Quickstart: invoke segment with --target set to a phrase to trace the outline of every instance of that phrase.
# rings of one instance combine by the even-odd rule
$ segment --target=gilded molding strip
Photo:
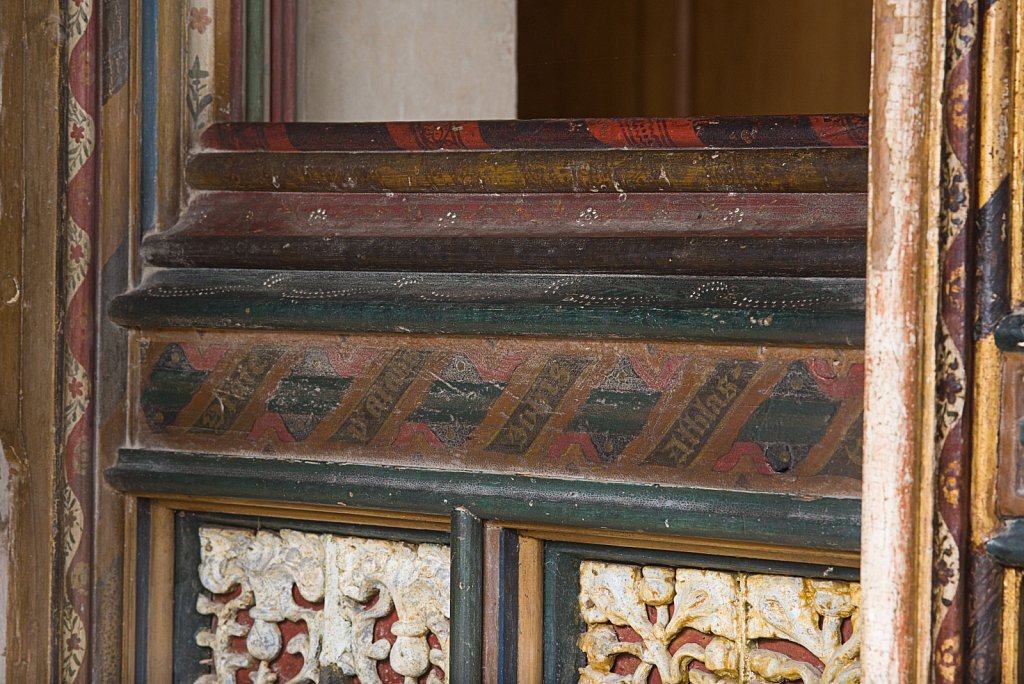
[[[1016,649],[1016,637],[1006,628],[1017,623],[1019,605],[1004,601],[1004,581],[1013,571],[1003,572],[989,539],[999,528],[996,504],[1005,506],[1008,468],[1000,453],[1017,441],[1012,439],[1000,440],[1002,411],[1013,410],[998,389],[1012,383],[1013,370],[1004,370],[1000,348],[1008,340],[1015,349],[1017,340],[1006,339],[1007,310],[1020,299],[1014,295],[1020,275],[1020,169],[1021,53],[1021,8],[1018,0],[996,0],[980,3],[978,146],[977,188],[973,199],[977,213],[976,230],[975,337],[973,367],[972,446],[970,476],[970,535],[967,546],[965,631],[967,635],[966,661],[973,682],[1016,682],[1016,657],[1007,662],[1008,648]],[[1003,435],[1015,435],[1015,429]]]
[[[201,560],[198,578],[210,595],[200,594],[195,607],[200,614],[211,616],[211,626],[196,635],[196,643],[211,650],[210,673],[197,679],[195,684],[220,684],[249,676],[254,684],[278,682],[339,681],[355,675],[363,683],[379,682],[381,669],[412,683],[425,676],[425,684],[442,684],[449,669],[450,556],[448,547],[283,530],[277,532],[203,526],[199,531]]]
[[[663,684],[738,684],[742,682],[801,682],[805,684],[850,684],[860,681],[860,588],[858,583],[790,577],[584,561],[580,568],[580,611],[588,630],[579,638],[579,647],[587,656],[587,666],[580,668],[580,684],[608,684],[626,682],[646,682],[656,670]]]

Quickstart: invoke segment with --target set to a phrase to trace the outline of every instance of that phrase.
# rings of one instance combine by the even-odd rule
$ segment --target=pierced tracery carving
[[[588,630],[579,639],[579,647],[587,654],[587,666],[580,669],[580,684],[646,683],[655,670],[664,684],[738,684],[745,682],[824,684],[852,684],[860,681],[859,584],[848,582],[651,566],[641,566],[584,561],[580,571],[580,609]],[[634,670],[616,665],[621,656],[631,656],[639,661]]]
[[[322,668],[330,667],[344,675],[358,677],[361,684],[380,684],[378,665],[383,663],[410,684],[425,678],[426,684],[441,684],[448,669],[450,559],[448,547],[282,530],[278,532],[208,527],[200,528],[201,558],[199,574],[202,585],[215,596],[199,595],[196,610],[214,618],[212,626],[196,635],[196,643],[212,650],[211,673],[198,678],[197,684],[234,684],[238,670],[247,670],[253,684],[278,683],[279,675],[272,664],[285,653],[301,657],[301,667],[286,680],[290,683],[319,682]],[[393,642],[375,632],[381,619],[393,619],[389,627]],[[244,637],[244,650],[235,646]]]

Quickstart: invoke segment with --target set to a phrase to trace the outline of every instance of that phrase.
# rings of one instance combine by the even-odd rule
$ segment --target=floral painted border
[[[89,681],[88,657],[91,596],[91,552],[93,485],[93,383],[95,335],[95,243],[97,196],[97,133],[95,119],[98,106],[98,30],[94,0],[69,0],[66,5],[67,42],[65,55],[67,72],[65,181],[61,271],[62,298],[61,380],[58,394],[61,408],[59,525],[61,530],[60,556],[61,560],[59,631],[60,681],[66,683]]]
[[[969,540],[968,529],[970,440],[965,418],[969,414],[968,373],[971,363],[972,326],[969,252],[973,243],[974,199],[976,191],[974,115],[972,105],[977,99],[977,53],[979,9],[977,0],[947,0],[944,117],[942,152],[942,219],[940,223],[940,272],[943,285],[938,306],[936,428],[938,471],[933,527],[933,651],[932,678],[937,684],[961,682],[968,672],[964,623],[966,601],[965,574]]]
[[[214,21],[215,14],[208,0],[190,0],[185,18],[187,31],[187,67],[185,83],[185,100],[189,126],[190,136],[196,142],[198,133],[212,123],[214,109],[214,48],[216,40],[216,33]]]

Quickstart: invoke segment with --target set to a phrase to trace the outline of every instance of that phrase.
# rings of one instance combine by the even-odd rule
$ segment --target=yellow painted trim
[[[1000,523],[996,515],[996,488],[1001,400],[1001,352],[996,348],[994,339],[990,336],[976,342],[974,363],[973,450],[971,465],[971,544],[973,548],[983,543],[996,531]]]
[[[152,684],[171,684],[173,668],[174,550],[174,510],[154,504],[151,508],[151,528],[149,597],[147,623],[147,683]]]
[[[519,626],[518,649],[518,681],[522,684],[542,684],[543,672],[543,542],[535,537],[520,535],[519,540],[518,613]]]
[[[136,654],[135,639],[138,617],[136,613],[136,597],[138,589],[136,584],[137,566],[137,500],[133,497],[126,497],[124,509],[124,527],[125,537],[124,541],[122,609],[123,625],[121,633],[122,651],[121,667],[122,671],[121,681],[125,684],[135,684],[135,658]]]
[[[1015,684],[1019,683],[1020,655],[1020,618],[1022,570],[1014,568],[1005,570],[1003,585],[1002,638],[1002,684]]]
[[[635,549],[647,549],[766,560],[798,562],[802,559],[818,564],[846,567],[859,567],[859,554],[854,552],[815,550],[811,555],[806,549],[760,544],[753,544],[724,540],[716,540],[600,530],[589,530],[557,525],[525,525],[495,520],[494,524],[518,529],[522,533],[541,540],[613,546]]]
[[[400,528],[449,532],[451,520],[446,516],[312,505],[297,503],[275,503],[253,502],[216,498],[175,496],[158,498],[156,504],[176,510],[203,512],[212,512],[252,516],[268,516],[290,519]]]

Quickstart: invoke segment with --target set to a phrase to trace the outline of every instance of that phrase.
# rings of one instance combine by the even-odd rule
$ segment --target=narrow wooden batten
[[[944,3],[894,0],[875,3],[869,159],[868,251],[865,354],[866,365],[862,549],[863,625],[863,682],[894,684],[930,681],[932,539],[935,413],[935,342],[938,281],[939,154],[941,142],[941,105]]]

